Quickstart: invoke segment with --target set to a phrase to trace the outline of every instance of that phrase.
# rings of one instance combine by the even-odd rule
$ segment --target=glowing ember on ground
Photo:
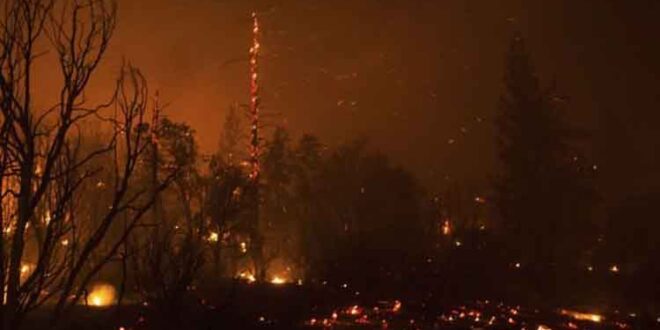
[[[93,286],[87,298],[87,305],[95,307],[104,307],[109,306],[114,304],[116,299],[116,291],[114,286],[107,284],[101,283],[103,284],[97,284]]]
[[[567,310],[563,309],[559,311],[561,315],[565,315],[579,321],[588,321],[592,322],[599,323],[604,319],[601,315],[595,314],[583,313],[575,311]]]
[[[285,283],[289,282],[284,278],[279,276],[275,276],[271,279],[270,283],[277,285],[287,284]]]
[[[346,329],[352,328],[367,329],[381,328],[386,324],[391,329],[410,329],[412,324],[414,329],[515,329],[547,330],[558,329],[582,329],[588,326],[591,329],[631,329],[632,327],[628,320],[611,315],[606,319],[604,315],[583,313],[564,309],[543,311],[533,308],[527,308],[517,305],[513,306],[502,303],[494,303],[488,300],[478,301],[452,307],[448,306],[436,309],[424,304],[410,303],[410,308],[402,309],[403,303],[398,299],[388,301],[379,301],[375,306],[348,305],[342,308],[337,308],[332,312],[323,317],[316,316],[308,319],[304,324],[309,327],[337,328]],[[438,314],[430,315],[434,309]]]

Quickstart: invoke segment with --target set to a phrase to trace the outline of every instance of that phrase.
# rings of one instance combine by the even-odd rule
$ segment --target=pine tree
[[[523,40],[520,36],[515,36],[507,58],[505,78],[505,92],[501,98],[497,121],[499,154],[502,165],[496,188],[496,204],[512,254],[518,261],[544,268],[565,265],[577,261],[589,242],[588,237],[593,231],[590,225],[590,211],[594,196],[590,179],[593,174],[591,167],[582,165],[582,156],[573,148],[577,131],[570,128],[562,117],[554,88],[544,90],[535,74]]]

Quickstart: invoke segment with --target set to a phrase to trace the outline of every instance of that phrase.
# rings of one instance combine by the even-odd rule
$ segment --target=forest
[[[343,143],[328,143],[312,132],[300,133],[278,124],[263,112],[259,71],[260,47],[258,15],[252,14],[253,43],[249,53],[250,75],[249,102],[217,106],[227,113],[217,125],[220,138],[212,153],[200,149],[198,131],[188,123],[171,118],[166,95],[150,88],[148,76],[125,59],[105,100],[96,103],[85,95],[111,43],[118,20],[116,3],[103,0],[14,0],[2,2],[0,40],[0,269],[3,301],[0,316],[1,329],[82,329],[341,328],[430,328],[479,327],[561,329],[568,327],[643,328],[657,324],[660,271],[656,258],[659,252],[658,223],[650,220],[660,196],[657,192],[631,193],[616,203],[605,203],[598,183],[599,167],[583,147],[591,133],[566,119],[567,107],[557,83],[539,77],[523,35],[512,33],[505,64],[499,99],[493,101],[498,163],[487,185],[450,184],[442,189],[431,188],[419,176],[370,142],[368,137],[346,137]],[[33,83],[44,78],[42,61],[48,63],[49,76],[56,72],[59,89],[45,93]],[[421,152],[434,153],[420,140]]]

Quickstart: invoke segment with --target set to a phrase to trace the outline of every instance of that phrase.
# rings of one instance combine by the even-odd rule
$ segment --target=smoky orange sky
[[[106,90],[123,57],[142,69],[149,81],[151,90],[160,90],[162,100],[169,105],[165,113],[173,119],[185,121],[195,128],[203,151],[210,152],[216,149],[224,116],[232,102],[246,103],[248,90],[247,57],[250,41],[250,11],[259,13],[262,24],[262,81],[264,111],[278,114],[269,124],[288,126],[294,134],[309,132],[320,136],[325,143],[334,144],[360,136],[367,137],[373,146],[391,155],[397,162],[414,169],[421,177],[437,184],[456,179],[479,183],[488,180],[494,166],[492,117],[497,107],[506,50],[515,30],[524,34],[543,82],[549,83],[553,78],[565,96],[567,118],[594,134],[586,145],[614,190],[621,188],[617,173],[643,168],[630,186],[649,181],[659,160],[625,145],[650,142],[658,135],[644,123],[656,118],[660,97],[657,85],[660,69],[656,34],[660,12],[658,1],[574,0],[425,0],[290,0],[120,0],[119,25],[103,67],[91,90],[95,94]],[[612,144],[611,135],[630,131],[629,140]],[[626,157],[636,164],[620,161]]]

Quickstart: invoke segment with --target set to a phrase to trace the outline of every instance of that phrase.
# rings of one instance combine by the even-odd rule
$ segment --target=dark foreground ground
[[[287,284],[283,285],[264,284],[260,285],[234,281],[214,289],[208,289],[203,294],[213,299],[190,298],[180,302],[181,308],[167,312],[159,311],[153,306],[135,303],[118,308],[94,309],[81,306],[67,323],[67,329],[245,329],[306,329],[321,328],[344,329],[529,329],[536,330],[559,329],[660,329],[660,315],[653,315],[648,312],[607,307],[530,305],[485,298],[460,301],[449,301],[440,294],[428,291],[421,295],[397,297],[387,293],[363,293],[346,283],[306,285]],[[33,317],[27,329],[47,329],[49,324],[39,321],[40,317]]]
[[[241,280],[220,280],[216,278],[199,281],[213,285],[200,285],[187,291],[184,298],[166,299],[163,304],[142,302],[138,298],[127,296],[121,307],[97,308],[79,306],[61,329],[167,330],[172,329],[311,329],[316,328],[349,329],[524,329],[528,330],[567,329],[660,329],[660,284],[657,277],[641,276],[624,268],[615,272],[602,267],[591,270],[580,269],[559,273],[550,268],[540,268],[484,262],[469,256],[460,256],[449,262],[437,262],[430,259],[368,273],[354,271],[351,276],[337,276],[334,281],[308,280],[301,284],[248,283]],[[26,329],[50,329],[46,310],[30,316]]]

